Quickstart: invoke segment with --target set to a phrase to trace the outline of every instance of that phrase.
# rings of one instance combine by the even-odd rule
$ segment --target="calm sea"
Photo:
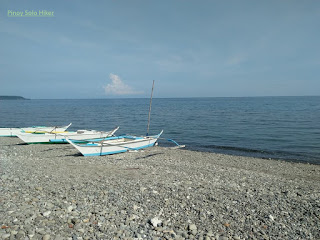
[[[259,97],[237,98],[153,98],[151,117],[150,134],[158,134],[163,128],[164,132],[163,137],[173,139],[181,144],[185,144],[187,149],[223,153],[229,154],[298,161],[320,164],[320,97]],[[127,134],[145,135],[147,127],[149,103],[149,99],[109,99],[75,100],[7,100],[0,101],[0,127],[21,127],[37,125],[66,125],[72,122],[70,130],[85,129],[108,130],[116,126],[120,126],[118,134]],[[159,145],[168,146],[168,141],[160,140]]]

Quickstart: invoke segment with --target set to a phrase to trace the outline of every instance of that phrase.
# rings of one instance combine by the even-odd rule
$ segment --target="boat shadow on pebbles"
[[[74,152],[76,153],[71,153],[62,155],[56,156],[57,158],[64,157],[82,157],[84,156],[80,153]]]
[[[135,158],[135,160],[145,159],[151,157],[159,155],[163,155],[165,153],[161,152],[156,152],[158,153],[152,153],[145,156],[140,156],[142,157]]]
[[[119,161],[126,159],[124,157],[129,154],[140,153],[145,153],[145,150],[136,150],[134,151],[130,151],[118,154],[114,154],[99,156],[84,157],[80,152],[77,152],[61,155],[55,157],[74,157],[78,158],[79,157],[87,159],[88,158],[101,158],[99,157],[106,158],[110,157],[112,158],[115,156],[120,156],[120,158],[113,159]],[[148,158],[159,155],[163,155],[165,153],[161,152],[157,152],[155,153],[151,153],[144,156],[142,156],[134,158],[134,160],[139,160]]]
[[[10,147],[14,146],[25,145],[23,144],[9,144],[7,145],[0,145],[3,147]]]

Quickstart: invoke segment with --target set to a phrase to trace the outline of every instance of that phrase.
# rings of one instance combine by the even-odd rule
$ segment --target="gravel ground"
[[[159,147],[150,148],[143,151],[100,157],[83,157],[69,145],[22,145],[18,138],[0,138],[0,239],[117,239],[288,239],[320,239],[320,165],[314,165],[210,153],[196,152],[180,149],[171,149]]]

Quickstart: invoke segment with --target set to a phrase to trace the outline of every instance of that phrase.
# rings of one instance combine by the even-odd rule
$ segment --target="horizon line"
[[[320,97],[320,95],[278,95],[276,96],[230,96],[204,97],[152,97],[155,99],[177,99],[196,98],[262,98],[281,97]],[[99,100],[118,99],[148,99],[151,97],[111,97],[91,98],[27,98],[23,97],[26,99],[16,99],[19,100]],[[1,100],[5,100],[7,99],[3,99]]]

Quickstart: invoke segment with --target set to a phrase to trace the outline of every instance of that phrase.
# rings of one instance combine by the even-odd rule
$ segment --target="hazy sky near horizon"
[[[149,97],[153,80],[155,80],[155,97],[188,97],[275,96],[319,95],[320,81],[320,1],[278,0],[259,1],[251,0],[228,0],[224,1],[206,0],[116,0],[97,1],[80,0],[58,1],[30,0],[0,0],[0,95],[18,95],[30,98],[94,98],[117,97]],[[53,12],[54,17],[12,17],[12,12],[36,12],[43,11]]]

